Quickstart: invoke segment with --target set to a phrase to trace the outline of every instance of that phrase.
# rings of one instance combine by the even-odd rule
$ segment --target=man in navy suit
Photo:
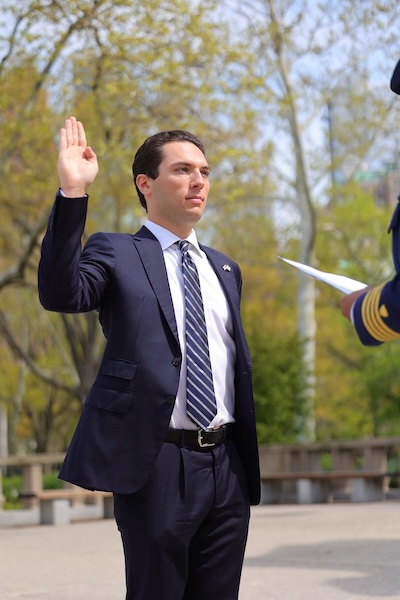
[[[241,273],[237,264],[223,254],[198,244],[193,227],[204,213],[210,185],[210,170],[201,142],[192,134],[179,130],[161,132],[147,139],[137,152],[133,165],[134,180],[141,203],[147,211],[147,221],[136,234],[98,233],[90,237],[82,251],[81,243],[88,202],[87,190],[99,171],[95,153],[87,144],[83,125],[71,116],[61,130],[58,167],[60,184],[43,243],[39,272],[39,296],[46,310],[75,313],[97,310],[107,343],[100,369],[90,390],[59,477],[88,489],[113,491],[116,521],[122,537],[125,556],[127,595],[128,600],[233,600],[237,598],[248,529],[250,505],[260,501],[260,483],[250,357],[240,318]],[[187,415],[185,305],[181,252],[177,243],[188,239],[190,255],[197,268],[203,300],[217,412],[207,427],[201,428]]]

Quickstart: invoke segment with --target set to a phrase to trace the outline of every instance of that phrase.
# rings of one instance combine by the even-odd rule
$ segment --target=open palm
[[[91,148],[87,144],[85,131],[82,123],[78,121],[74,117],[65,120],[65,127],[60,130],[59,158],[58,159],[58,171],[62,190],[67,197],[74,197],[83,196],[86,192],[89,186],[94,180],[98,172],[98,164],[96,155]]]

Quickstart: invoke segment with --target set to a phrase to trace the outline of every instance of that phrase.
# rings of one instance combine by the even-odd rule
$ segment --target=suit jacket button
[[[182,361],[183,360],[179,357],[175,357],[172,361],[172,364],[175,366],[180,366],[180,365]]]
[[[173,395],[168,395],[166,399],[169,404],[173,404],[175,402],[175,398],[177,398]]]

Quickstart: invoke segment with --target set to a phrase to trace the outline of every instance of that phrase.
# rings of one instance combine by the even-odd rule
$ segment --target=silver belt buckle
[[[203,442],[202,433],[203,435],[203,430],[198,429],[198,443],[199,447],[203,448],[208,447],[212,447],[216,445],[216,443],[209,443]]]

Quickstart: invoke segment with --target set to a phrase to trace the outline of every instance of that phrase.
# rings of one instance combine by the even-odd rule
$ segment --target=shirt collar
[[[148,228],[151,233],[156,237],[160,244],[163,251],[167,249],[177,242],[181,240],[178,236],[165,228],[147,219],[143,226]],[[195,231],[192,229],[190,235],[183,239],[187,239],[191,245],[191,250],[195,250],[198,255],[202,257],[203,256],[201,251],[199,245]]]

